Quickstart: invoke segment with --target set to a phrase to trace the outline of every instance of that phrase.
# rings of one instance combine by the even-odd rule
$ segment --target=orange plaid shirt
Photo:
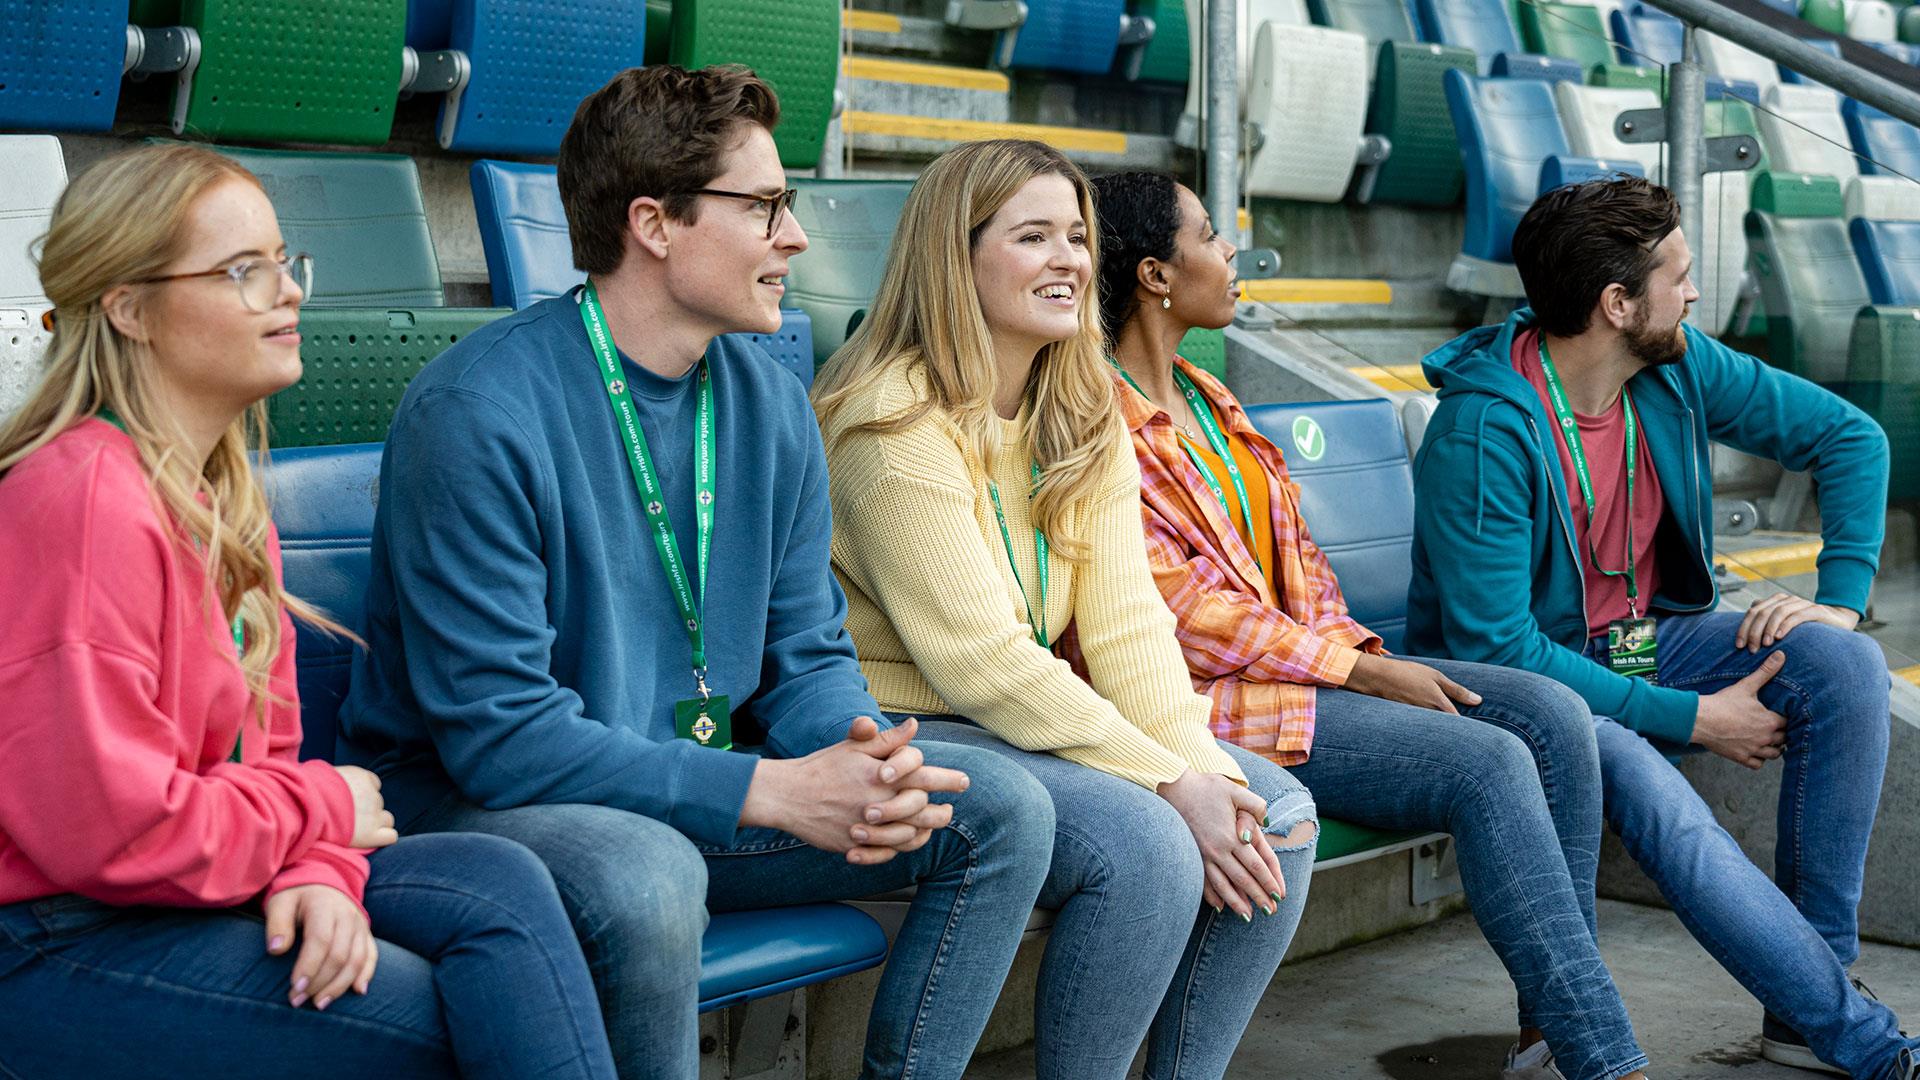
[[[1251,551],[1182,448],[1170,416],[1115,375],[1117,398],[1134,443],[1142,480],[1142,508],[1149,559],[1157,585],[1178,622],[1178,635],[1196,689],[1213,699],[1211,725],[1214,735],[1288,766],[1308,759],[1314,728],[1316,686],[1343,686],[1360,652],[1383,654],[1381,639],[1351,618],[1334,574],[1299,514],[1299,487],[1291,481],[1280,450],[1256,430],[1233,395],[1209,374],[1178,357],[1174,360],[1212,404],[1227,436],[1243,440],[1261,465],[1267,483],[1274,544],[1272,589]]]

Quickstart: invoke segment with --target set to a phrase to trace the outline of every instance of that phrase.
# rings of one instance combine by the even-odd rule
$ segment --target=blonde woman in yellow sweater
[[[1219,1077],[1292,937],[1307,890],[1317,826],[1311,796],[1280,767],[1211,736],[1208,700],[1192,691],[1171,616],[1154,585],[1144,547],[1136,466],[1100,350],[1092,208],[1086,177],[1057,151],[1036,142],[1002,140],[965,144],[930,164],[907,201],[871,315],[825,368],[813,392],[826,439],[834,520],[833,564],[849,599],[848,622],[874,695],[889,712],[922,717],[922,738],[968,743],[1006,755],[1038,777],[1052,797],[1057,825],[1053,862],[1040,905],[1057,910],[1035,1002],[1038,1076],[1075,1080],[1123,1078],[1145,1038],[1149,1080]],[[1085,681],[1051,648],[1071,633],[1087,665]]]

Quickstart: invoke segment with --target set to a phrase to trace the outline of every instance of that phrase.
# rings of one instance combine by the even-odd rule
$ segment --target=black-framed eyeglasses
[[[250,259],[212,270],[159,276],[142,279],[130,284],[148,284],[202,278],[228,277],[234,282],[244,305],[256,314],[272,311],[279,299],[279,278],[283,274],[291,278],[305,296],[311,296],[313,259],[310,254],[303,252],[275,259]]]
[[[729,191],[714,189],[692,189],[685,194],[713,196],[744,200],[766,206],[767,218],[766,238],[770,239],[775,233],[781,212],[790,208],[797,196],[797,189],[786,189],[773,196],[762,194]]]

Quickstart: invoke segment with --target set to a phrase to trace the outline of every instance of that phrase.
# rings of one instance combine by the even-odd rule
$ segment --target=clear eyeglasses
[[[310,254],[302,252],[277,259],[248,259],[223,267],[207,271],[158,276],[144,279],[134,284],[145,284],[202,278],[228,277],[233,281],[247,310],[259,313],[271,311],[279,300],[281,274],[290,277],[299,288],[303,296],[311,296],[314,260]]]

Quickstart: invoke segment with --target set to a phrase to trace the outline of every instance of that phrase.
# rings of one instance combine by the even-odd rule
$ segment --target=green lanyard
[[[1046,596],[1048,580],[1048,545],[1043,531],[1036,526],[1034,531],[1039,600],[1038,617],[1016,563],[1010,532],[1004,512],[997,483],[989,478],[988,487],[1010,566],[1027,607],[1028,617],[1037,643],[1044,648],[1049,646],[1045,620]],[[1036,461],[1030,465],[1033,488],[1037,489],[1042,474]]]
[[[231,632],[237,658],[244,658],[245,653],[243,620],[237,613],[231,621]],[[98,418],[125,433],[127,429],[123,421],[111,409],[103,408],[97,411]],[[241,738],[237,733],[235,745],[228,758],[229,762],[241,762]]]
[[[1637,579],[1635,574],[1633,518],[1634,484],[1637,460],[1637,423],[1629,389],[1623,386],[1621,390],[1624,413],[1624,445],[1627,525],[1626,530],[1626,569],[1610,571],[1601,567],[1593,546],[1594,494],[1586,457],[1577,421],[1570,407],[1543,337],[1540,346],[1540,358],[1548,385],[1550,401],[1563,434],[1585,503],[1587,518],[1587,554],[1593,569],[1605,577],[1625,577],[1630,616],[1637,619]]]
[[[698,589],[697,601],[676,542],[651,454],[610,338],[595,286],[590,282],[584,288],[579,309],[594,351],[659,559],[670,584],[691,645],[692,667],[702,698],[708,697],[702,614],[714,516],[716,459],[712,379],[704,357],[699,364],[699,392],[695,430],[695,471]]]
[[[1250,503],[1240,470],[1227,439],[1219,427],[1206,400],[1188,376],[1176,366],[1172,372],[1174,380],[1188,402],[1213,453],[1223,461],[1240,506],[1247,533],[1247,544],[1257,564],[1260,560],[1257,551],[1253,551],[1256,533]],[[1182,447],[1224,510],[1228,508],[1225,493],[1213,471],[1190,444],[1181,440]],[[1133,389],[1144,397],[1148,397],[1129,373],[1110,357],[1110,362]]]

